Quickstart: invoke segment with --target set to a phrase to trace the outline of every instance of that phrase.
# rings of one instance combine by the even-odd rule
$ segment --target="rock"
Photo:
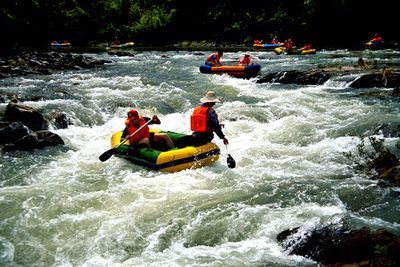
[[[391,187],[400,187],[400,166],[396,166],[392,168],[391,168],[384,172],[379,175],[378,178],[382,180],[379,183],[380,186]]]
[[[262,78],[257,81],[257,83],[275,82],[277,83],[290,84],[290,83],[306,85],[319,85],[325,83],[329,79],[331,75],[324,71],[320,71],[317,70],[313,71],[289,71],[273,73],[268,74]]]
[[[20,121],[34,131],[43,130],[47,129],[48,125],[47,121],[43,117],[38,111],[30,107],[25,106],[10,102],[7,106],[5,112],[4,119],[13,122]]]
[[[0,144],[4,144],[6,143],[13,142],[22,137],[31,133],[30,129],[20,122],[13,122],[4,127],[0,128]]]
[[[21,138],[17,140],[13,143],[5,145],[2,150],[4,152],[8,152],[20,150],[24,151],[28,151],[36,149],[41,149],[48,146],[64,145],[64,141],[56,134],[46,130],[47,131],[40,131],[32,133]]]
[[[392,94],[392,96],[400,96],[400,87],[398,86],[397,86],[393,89]]]
[[[0,78],[32,74],[46,75],[50,74],[55,70],[74,70],[82,68],[94,68],[95,66],[102,65],[109,62],[104,60],[96,60],[89,57],[85,57],[81,55],[76,56],[69,53],[60,53],[52,52],[48,53],[42,52],[14,52],[16,53],[3,56],[0,59],[3,63],[0,67]]]
[[[399,87],[400,85],[400,72],[395,72],[382,70],[384,71],[377,73],[371,73],[363,75],[351,83],[350,84],[349,86],[353,88],[364,88],[381,87],[390,88],[395,87]]]
[[[67,114],[63,112],[61,113],[59,113],[54,116],[54,122],[55,126],[59,129],[63,129],[68,128],[68,125],[72,125],[70,118],[68,118]]]
[[[383,134],[384,138],[385,137],[393,138],[400,137],[400,123],[384,123],[380,125],[374,130],[374,134]]]
[[[132,52],[126,51],[111,51],[113,50],[109,51],[108,52],[109,55],[122,56],[130,56],[132,57],[136,55]]]
[[[278,242],[291,252],[288,253],[310,258],[326,266],[400,266],[400,238],[397,236],[383,229],[379,229],[375,231],[371,231],[366,228],[350,231],[342,227],[336,227],[331,225],[305,233],[293,233],[295,230],[287,230],[278,235],[280,238]]]
[[[388,151],[384,151],[380,153],[378,157],[374,159],[369,163],[369,167],[375,169],[378,173],[379,174],[386,172],[390,169],[399,165],[399,161],[395,155]]]

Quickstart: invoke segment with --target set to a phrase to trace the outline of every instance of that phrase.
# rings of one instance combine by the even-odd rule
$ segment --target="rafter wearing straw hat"
[[[212,108],[216,103],[220,102],[214,91],[208,91],[205,97],[200,99],[201,105],[195,108],[191,116],[191,130],[193,131],[192,135],[196,144],[199,145],[207,143],[211,141],[214,137],[214,132],[221,140],[222,138],[224,145],[229,143],[221,129],[224,126],[219,123],[218,116],[214,109]]]

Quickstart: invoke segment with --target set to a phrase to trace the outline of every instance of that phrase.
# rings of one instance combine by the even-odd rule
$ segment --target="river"
[[[327,223],[346,223],[352,230],[365,226],[371,229],[382,228],[400,235],[400,201],[398,188],[383,188],[365,172],[355,168],[356,163],[344,155],[349,152],[356,154],[361,135],[372,135],[375,127],[384,122],[400,122],[399,98],[378,98],[360,94],[366,91],[386,92],[386,88],[350,89],[347,84],[359,74],[350,74],[329,80],[322,86],[310,86],[255,83],[259,77],[246,80],[225,76],[201,74],[198,69],[210,51],[137,51],[135,57],[115,57],[103,52],[83,54],[112,62],[95,69],[63,72],[45,76],[33,75],[0,80],[0,93],[15,93],[24,97],[43,96],[43,101],[21,103],[36,108],[47,117],[56,112],[65,112],[74,124],[65,129],[49,128],[65,141],[65,147],[50,147],[42,150],[2,154],[0,160],[0,266],[317,266],[315,262],[299,256],[288,254],[276,241],[277,234],[292,227],[300,227],[306,230]],[[143,116],[157,115],[161,119],[160,129],[190,133],[190,114],[208,90],[214,90],[223,101],[215,106],[221,122],[225,124],[224,132],[229,140],[229,152],[237,162],[236,169],[226,167],[227,150],[217,136],[214,140],[221,149],[221,159],[212,166],[172,173],[164,173],[148,170],[115,156],[102,163],[97,157],[110,148],[111,133],[123,129],[127,110],[136,107]],[[251,51],[253,62],[262,65],[261,75],[282,70],[308,70],[323,66],[346,66],[355,64],[360,56],[369,61],[376,60],[378,64],[400,64],[400,52],[392,50],[368,51],[330,50],[307,56],[278,56],[269,51]],[[243,52],[224,52],[222,62],[236,62]],[[385,145],[399,156],[396,146],[398,138],[385,138]],[[0,112],[4,112],[7,103],[1,103]]]

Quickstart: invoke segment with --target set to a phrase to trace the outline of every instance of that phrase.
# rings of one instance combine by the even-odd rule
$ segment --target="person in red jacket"
[[[384,40],[383,39],[378,33],[375,33],[374,36],[374,38],[369,41],[372,43],[380,43]]]
[[[223,56],[223,52],[221,51],[216,52],[218,53],[213,53],[207,57],[206,62],[205,60],[205,65],[212,66],[222,66],[222,65],[220,61],[221,57]]]
[[[213,107],[216,103],[221,101],[216,97],[216,93],[213,91],[208,91],[206,96],[200,99],[202,104],[195,108],[191,116],[191,130],[193,131],[192,136],[196,145],[206,144],[211,141],[214,137],[214,131],[218,137],[223,140],[223,142],[226,146],[229,142],[222,131],[222,127],[225,125],[219,123],[218,116]]]
[[[307,43],[301,48],[299,49],[302,50],[308,50],[313,49],[312,44],[311,43]]]
[[[245,53],[243,57],[239,59],[238,64],[240,66],[246,66],[250,65],[250,60],[251,62],[250,55],[249,53]]]
[[[127,113],[128,117],[125,123],[126,126],[123,132],[122,137],[123,138],[133,133],[150,120],[150,118],[144,117],[139,116],[137,110],[133,109]],[[150,136],[150,132],[149,128],[146,124],[144,127],[140,129],[137,133],[129,138],[129,142],[132,147],[136,145],[140,147],[144,147],[150,149],[151,147]],[[155,133],[154,136],[154,142],[157,143],[164,142],[170,149],[175,147],[173,142],[167,134],[163,133]],[[159,124],[161,123],[157,116],[155,114],[149,124]]]
[[[277,36],[273,36],[275,37],[271,40],[271,44],[279,44],[279,41]]]

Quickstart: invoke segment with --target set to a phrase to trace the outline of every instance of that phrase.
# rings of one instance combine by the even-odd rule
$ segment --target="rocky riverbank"
[[[58,71],[71,70],[88,69],[97,67],[106,63],[110,63],[110,61],[98,60],[82,55],[76,55],[69,53],[48,52],[26,51],[19,52],[13,52],[1,55],[0,56],[0,78],[20,76],[31,74],[35,74],[48,75]]]
[[[36,149],[40,149],[50,146],[62,145],[65,143],[60,136],[48,130],[50,122],[57,128],[67,128],[70,122],[66,115],[60,112],[48,120],[35,109],[18,103],[25,100],[29,100],[33,101],[42,99],[42,96],[37,99],[23,99],[15,94],[9,93],[0,95],[0,102],[9,101],[4,112],[4,116],[0,122],[0,148],[2,152],[20,151],[18,150],[27,151]],[[15,52],[4,55],[0,55],[0,78],[20,76],[31,74],[47,75],[57,71],[74,70],[93,68],[110,62],[102,60],[96,60],[92,58],[80,55],[75,55],[68,53],[44,52]]]

